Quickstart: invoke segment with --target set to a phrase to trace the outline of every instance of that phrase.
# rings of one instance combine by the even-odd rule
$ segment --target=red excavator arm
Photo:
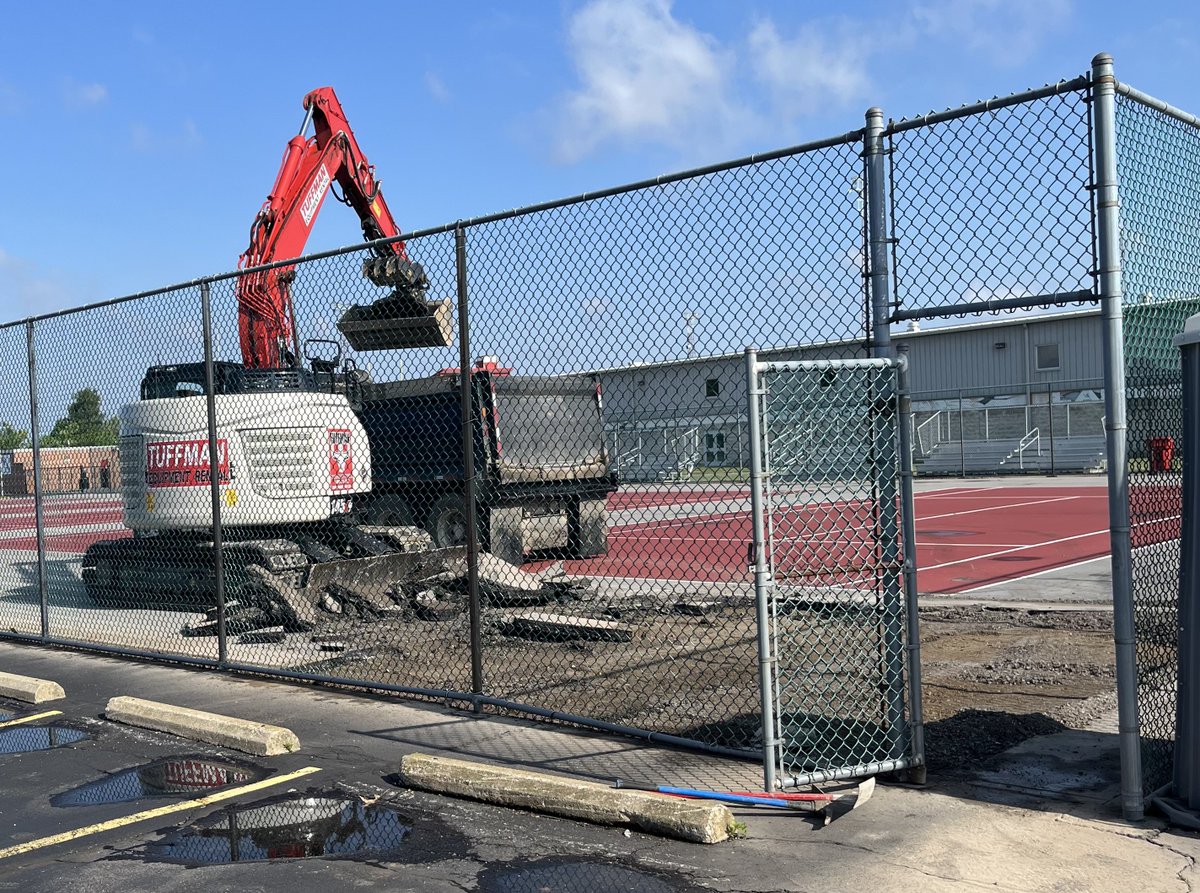
[[[364,238],[368,241],[400,235],[370,165],[358,145],[332,88],[322,87],[307,94],[302,104],[307,113],[299,134],[290,140],[270,194],[252,225],[250,245],[238,262],[241,269],[301,256],[323,199],[335,180],[343,193],[337,198],[354,209],[360,218]],[[244,365],[254,368],[280,368],[298,365],[300,354],[291,289],[296,274],[295,265],[286,265],[263,272],[248,274],[237,279],[240,342]],[[428,305],[422,300],[427,283],[421,265],[410,262],[403,240],[374,248],[375,258],[364,263],[364,273],[377,285],[390,285],[395,291],[374,306],[382,309],[369,315],[376,319],[423,317],[439,305]],[[406,343],[386,346],[422,346],[410,338]],[[314,125],[314,136],[306,137],[309,121]]]

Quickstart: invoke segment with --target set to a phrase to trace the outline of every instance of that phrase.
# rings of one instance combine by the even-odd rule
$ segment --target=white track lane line
[[[1004,509],[1026,507],[1066,501],[1076,498],[1072,496],[1048,498],[1026,502],[984,507],[973,509],[915,518],[915,523],[920,523],[931,520],[957,517],[985,512],[996,512]]]
[[[918,571],[927,571],[971,562],[984,560],[1011,553],[1044,547],[1100,535],[1107,535],[1110,531],[1105,528],[1100,530],[1027,545],[1018,546],[980,555],[934,565],[918,567]],[[1011,582],[1021,578],[1017,577],[1009,580]]]
[[[1110,561],[1111,555],[1101,555],[1084,559],[1064,565],[1032,572],[1018,577],[1007,578],[1000,580],[955,591],[947,594],[962,594],[975,592],[1019,582],[1059,571],[1063,571],[1075,568],[1098,561]]]

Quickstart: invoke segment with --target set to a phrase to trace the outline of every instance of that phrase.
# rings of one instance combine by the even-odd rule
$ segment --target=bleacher
[[[1052,446],[1049,437],[1032,438],[1028,435],[1024,438],[1008,438],[985,441],[944,441],[937,444],[924,456],[914,456],[914,472],[920,476],[966,475],[987,475],[1013,473],[1098,473],[1105,468],[1105,436],[1093,435],[1054,438]]]

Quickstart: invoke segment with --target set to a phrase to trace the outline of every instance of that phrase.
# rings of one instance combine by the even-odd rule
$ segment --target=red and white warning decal
[[[350,429],[339,429],[329,428],[327,432],[329,451],[329,472],[330,488],[332,492],[348,492],[353,490],[353,454],[351,433]]]
[[[210,485],[212,473],[209,455],[209,443],[207,439],[180,441],[160,441],[147,443],[146,484],[152,488],[206,486]],[[230,463],[227,439],[217,439],[217,464],[218,482],[223,485],[230,483]]]

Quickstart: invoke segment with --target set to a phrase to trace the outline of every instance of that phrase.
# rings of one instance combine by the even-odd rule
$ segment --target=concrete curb
[[[51,700],[61,699],[65,697],[64,689],[57,683],[49,680],[0,672],[0,696],[7,697],[35,704]]]
[[[107,719],[139,727],[152,729],[199,741],[234,749],[257,756],[268,756],[299,751],[300,743],[296,735],[289,729],[187,708],[125,696],[110,698],[104,712]]]
[[[699,843],[717,843],[742,830],[730,811],[720,804],[673,798],[658,794],[611,788],[599,783],[556,777],[530,771],[482,764],[421,754],[410,754],[401,759],[401,775],[406,785],[438,793],[449,794],[489,803],[608,825],[628,825],[643,831]]]

